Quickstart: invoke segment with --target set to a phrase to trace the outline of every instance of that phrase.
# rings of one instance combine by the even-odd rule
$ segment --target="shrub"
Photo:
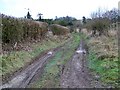
[[[96,29],[99,32],[99,35],[105,34],[105,32],[107,31],[107,28],[109,27],[110,23],[109,23],[109,20],[105,18],[99,18],[94,20],[93,24],[92,24],[92,30],[95,30]],[[106,31],[105,31],[106,30]]]
[[[94,32],[91,34],[95,35],[97,31],[99,34],[99,35],[106,34],[107,31],[110,24],[110,21],[106,18],[95,18],[93,19],[88,22],[87,23],[85,26],[86,28],[92,30]]]
[[[65,35],[69,33],[70,31],[68,28],[57,24],[52,24],[51,26],[50,24],[50,29],[53,33],[55,35]]]

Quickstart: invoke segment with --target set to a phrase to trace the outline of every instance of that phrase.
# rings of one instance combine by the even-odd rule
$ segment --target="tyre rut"
[[[100,88],[102,88],[102,86],[99,82],[95,83],[97,82],[92,78],[89,70],[87,66],[88,66],[87,61],[88,63],[87,58],[87,53],[88,55],[86,48],[85,41],[84,43],[83,38],[80,42],[80,44],[78,48],[74,54],[72,58],[66,65],[62,75],[61,76],[61,82],[60,80],[61,84],[61,88],[97,88],[95,87]]]
[[[59,51],[64,45],[65,43],[60,46],[56,48],[49,50],[53,52],[52,53],[51,55],[47,53],[40,57],[39,59],[35,61],[30,65],[19,73],[13,78],[9,81],[7,82],[9,83],[3,84],[1,87],[0,85],[0,89],[5,88],[26,88],[37,73],[37,71],[42,70],[43,70],[43,69],[45,65],[48,61],[49,59],[50,61],[50,58],[54,57],[55,53]],[[72,39],[71,37],[66,43]]]

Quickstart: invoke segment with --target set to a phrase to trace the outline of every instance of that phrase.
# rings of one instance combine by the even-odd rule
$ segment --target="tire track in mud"
[[[39,69],[41,69],[49,58],[54,56],[54,52],[55,53],[54,51],[53,55],[51,55],[45,54],[43,57],[39,58],[38,62],[35,62],[30,65],[18,75],[6,84],[2,85],[1,89],[2,88],[25,88],[29,83]]]
[[[5,88],[26,88],[34,77],[34,76],[39,72],[37,71],[42,72],[43,69],[45,65],[50,59],[51,58],[53,58],[56,52],[58,52],[65,44],[64,42],[64,44],[58,47],[51,50],[49,50],[53,53],[51,54],[46,53],[37,60],[35,61],[30,65],[19,73],[13,78],[9,81],[7,82],[9,83],[3,84],[1,87],[0,85],[0,89]],[[65,43],[69,42],[72,38],[71,38]]]
[[[87,54],[86,50],[87,52],[85,43],[82,39],[80,43],[80,44],[77,50],[74,54],[72,58],[66,65],[62,75],[61,74],[61,79],[60,84],[61,82],[61,88],[102,88],[102,86],[99,82],[94,80],[91,76],[87,66],[88,66],[87,63],[88,62],[86,58],[86,57],[88,53]],[[79,53],[77,52],[78,50],[79,52]]]
[[[77,53],[75,52],[72,58],[68,62],[65,66],[63,71],[62,71],[60,83],[61,83],[61,88],[92,88],[96,87],[98,88],[102,88],[101,84],[100,83],[93,80],[90,76],[87,66],[87,61],[86,59],[87,53],[82,52],[85,51],[86,47],[85,49],[85,43],[82,39],[80,43],[80,44],[77,50],[77,51],[80,50],[82,51],[79,53]],[[27,88],[27,87],[38,73],[41,75],[42,75],[42,70],[43,72],[44,67],[50,59],[51,58],[53,58],[56,52],[59,52],[65,44],[62,45],[56,48],[51,50],[54,53],[51,55],[47,54],[47,53],[42,56],[37,60],[35,61],[30,65],[19,73],[12,79],[7,83],[1,86],[0,85],[0,89],[5,88]],[[68,43],[70,40],[72,39],[68,40]]]

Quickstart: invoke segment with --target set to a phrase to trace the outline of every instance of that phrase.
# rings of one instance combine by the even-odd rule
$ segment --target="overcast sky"
[[[90,17],[91,12],[95,11],[99,8],[106,9],[104,10],[109,10],[113,8],[118,8],[118,3],[120,0],[0,0],[0,13],[6,14],[7,15],[11,15],[17,17],[24,17],[27,13],[27,8],[31,9],[30,10],[30,13],[34,19],[37,18],[37,14],[40,13],[44,14],[43,15],[43,18],[53,18],[54,20],[55,16],[59,16],[57,17],[65,16],[72,16],[78,19],[81,19],[83,16]]]

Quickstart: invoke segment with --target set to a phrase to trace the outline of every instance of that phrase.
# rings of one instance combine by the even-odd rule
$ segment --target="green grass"
[[[65,44],[64,49],[65,50],[61,50],[55,54],[55,57],[50,60],[49,61],[46,65],[44,71],[44,73],[43,73],[41,78],[36,82],[33,83],[33,85],[32,83],[30,87],[37,88],[59,88],[60,86],[60,72],[62,68],[58,67],[58,64],[61,66],[66,64],[68,61],[69,60],[70,60],[73,55],[74,51],[75,53],[75,48],[79,45],[80,39],[80,38],[79,34],[73,34],[73,39],[69,42]]]
[[[93,50],[91,50],[90,49],[88,58],[89,62],[89,67],[91,70],[92,71],[96,74],[100,76],[100,81],[104,83],[105,86],[109,86],[108,85],[115,87],[116,87],[120,86],[118,84],[118,75],[119,77],[118,70],[118,58],[117,57],[115,58],[106,58],[102,59],[102,60],[97,58],[97,56]]]
[[[1,62],[0,71],[0,76],[3,75],[11,74],[12,73],[24,66],[29,62],[31,62],[33,58],[34,58],[40,54],[42,52],[46,50],[48,50],[52,48],[54,48],[58,46],[59,46],[67,41],[68,40],[64,40],[64,38],[62,41],[58,43],[57,41],[47,40],[49,41],[43,41],[42,43],[38,43],[34,45],[32,43],[31,46],[33,50],[28,52],[23,50],[19,51],[13,51],[9,54],[0,55],[0,57],[3,57],[1,58],[0,59],[0,64]]]
[[[118,58],[118,41],[117,32],[112,30],[113,31],[109,30],[108,34],[110,35],[109,37],[104,35],[95,37],[89,37],[87,40],[87,44],[89,47],[89,54],[87,58],[89,62],[89,67],[94,77],[94,73],[96,76],[96,74],[100,76],[98,79],[102,82],[105,87],[109,86],[116,87],[120,87],[118,81],[119,74],[118,69],[119,69],[118,66],[119,68],[118,61],[119,61]],[[90,35],[91,34],[87,33],[86,36]],[[111,32],[113,33],[110,33]]]

